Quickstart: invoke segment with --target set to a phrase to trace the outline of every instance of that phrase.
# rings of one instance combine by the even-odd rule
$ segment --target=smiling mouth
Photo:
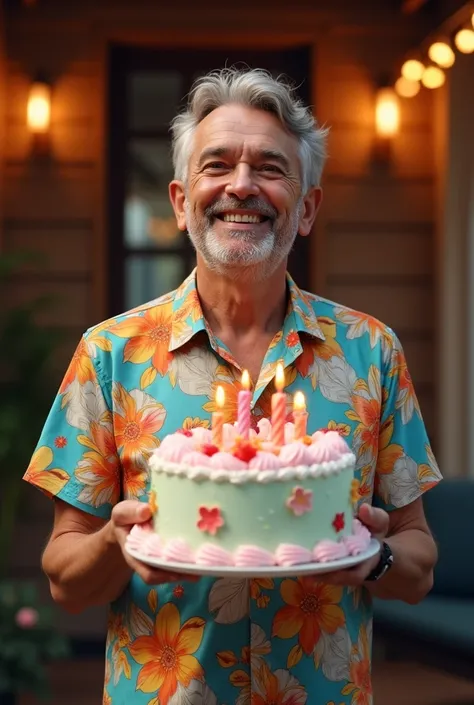
[[[259,224],[269,220],[269,217],[259,214],[248,214],[226,213],[219,213],[215,216],[223,222],[236,223]]]

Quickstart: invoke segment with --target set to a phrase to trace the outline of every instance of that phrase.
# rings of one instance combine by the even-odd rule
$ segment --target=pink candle
[[[302,392],[298,391],[294,397],[293,406],[294,428],[294,440],[297,441],[302,440],[306,434],[307,430],[307,424],[308,414],[306,410],[305,398]]]
[[[218,410],[212,413],[212,442],[217,448],[221,449],[223,440],[223,421],[224,421],[222,409],[225,402],[225,395],[223,387],[219,385],[216,391],[216,399],[215,399]]]
[[[243,389],[239,391],[238,396],[237,435],[243,439],[248,441],[250,428],[251,410],[250,408],[251,404],[252,394],[250,390],[250,379],[248,371],[244,369],[242,376],[241,382]]]
[[[271,408],[272,435],[271,439],[276,447],[280,447],[284,445],[284,437],[286,417],[286,395],[283,391],[284,385],[284,372],[282,364],[278,362],[275,378],[275,385],[277,392],[272,395]]]

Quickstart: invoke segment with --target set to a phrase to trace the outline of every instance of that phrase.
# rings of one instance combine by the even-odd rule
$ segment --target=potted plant
[[[41,605],[34,584],[8,580],[9,560],[13,544],[15,524],[22,507],[23,476],[36,444],[54,395],[53,377],[50,366],[59,338],[58,332],[37,324],[37,314],[49,302],[39,298],[27,305],[9,306],[9,286],[20,268],[27,262],[38,261],[34,256],[25,254],[0,254],[0,300],[8,303],[0,309],[0,570],[0,703],[13,703],[17,694],[22,691],[34,692],[40,695],[47,691],[46,662],[66,654],[66,640],[56,632],[52,611]]]

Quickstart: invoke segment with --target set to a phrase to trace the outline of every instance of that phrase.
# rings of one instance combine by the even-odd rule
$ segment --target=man
[[[416,603],[430,590],[437,551],[423,514],[421,494],[441,479],[425,431],[400,342],[388,327],[368,316],[299,290],[286,272],[287,258],[297,235],[309,236],[321,199],[320,179],[325,155],[326,134],[285,85],[262,71],[222,70],[202,78],[192,90],[187,110],[173,122],[173,154],[176,177],[169,190],[179,229],[188,232],[197,252],[197,268],[177,291],[88,330],[76,350],[25,478],[55,498],[54,527],[42,560],[54,600],[75,613],[93,605],[110,603],[104,703],[145,705],[286,704],[371,703],[371,595]],[[165,436],[180,427],[208,426],[217,382],[226,388],[226,421],[234,421],[241,370],[248,369],[254,384],[253,419],[268,415],[276,363],[283,358],[287,383],[306,393],[310,433],[321,427],[336,428],[356,452],[360,518],[383,543],[380,554],[351,570],[338,571],[323,578],[246,580],[203,578],[197,581],[141,565],[124,552],[125,537],[133,524],[149,520],[147,458]]]

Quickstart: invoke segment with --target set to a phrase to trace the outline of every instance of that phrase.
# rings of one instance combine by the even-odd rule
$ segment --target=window
[[[111,49],[109,111],[109,152],[108,157],[109,181],[109,314],[114,315],[151,300],[177,287],[195,266],[195,255],[187,235],[178,230],[168,195],[168,185],[173,176],[170,152],[169,123],[182,106],[194,79],[213,68],[236,63],[266,68],[276,74],[286,73],[299,87],[299,93],[306,102],[310,101],[309,51],[305,48],[271,52],[260,51],[156,50],[116,46]],[[301,238],[290,258],[289,269],[301,286],[307,289],[309,277],[309,240]]]

